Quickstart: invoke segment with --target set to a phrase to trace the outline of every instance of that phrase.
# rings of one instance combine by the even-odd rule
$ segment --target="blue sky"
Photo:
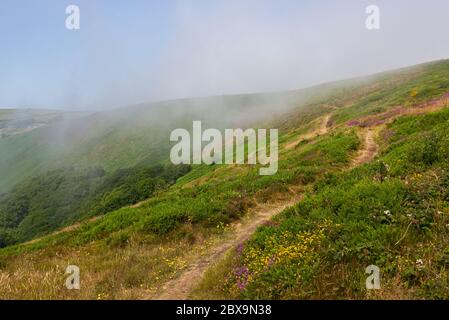
[[[449,3],[444,0],[413,1],[363,0],[332,1],[328,0],[74,0],[1,0],[0,5],[0,107],[29,107],[79,109],[103,109],[148,101],[234,93],[293,89],[333,80],[366,74],[441,58],[449,58],[449,44],[445,39],[445,33],[449,28]],[[381,10],[381,30],[368,32],[365,27],[365,7],[370,4],[377,4]],[[81,30],[71,32],[65,28],[65,8],[71,4],[79,5],[81,12]]]
[[[167,1],[102,1],[96,0],[74,1],[48,0],[1,0],[0,5],[0,41],[1,45],[0,56],[0,106],[25,106],[76,107],[80,104],[86,106],[102,100],[95,95],[96,85],[100,91],[103,85],[114,91],[119,91],[127,77],[131,77],[143,65],[149,69],[157,63],[158,57],[163,51],[164,41],[170,37],[171,9]],[[65,28],[66,8],[70,4],[79,5],[81,13],[81,29],[77,31],[69,31]]]

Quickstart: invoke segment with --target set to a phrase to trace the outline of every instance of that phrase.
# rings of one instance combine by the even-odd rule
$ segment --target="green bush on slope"
[[[190,170],[189,166],[166,166],[159,165],[151,167],[141,166],[116,171],[108,175],[103,169],[96,167],[81,172],[71,168],[49,172],[44,175],[38,176],[19,186],[11,192],[3,196],[3,200],[0,204],[0,229],[0,247],[15,243],[28,240],[35,236],[48,233],[60,227],[91,216],[102,214],[139,202],[148,198],[158,191],[165,189]]]

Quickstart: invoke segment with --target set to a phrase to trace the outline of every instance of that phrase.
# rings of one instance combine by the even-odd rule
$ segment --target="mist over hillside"
[[[447,61],[426,64],[366,77],[341,81],[295,91],[188,99],[125,107],[107,111],[83,113],[37,111],[4,111],[4,122],[6,127],[17,126],[17,133],[0,139],[0,167],[3,173],[0,188],[3,193],[3,215],[13,215],[4,221],[3,226],[16,227],[22,225],[27,231],[18,238],[25,239],[90,216],[116,209],[125,204],[132,204],[152,194],[153,186],[134,191],[135,196],[131,196],[128,189],[124,195],[124,184],[137,183],[144,172],[159,172],[148,177],[159,177],[164,175],[163,170],[168,170],[170,147],[174,144],[169,141],[170,132],[177,128],[192,129],[192,121],[200,119],[205,127],[223,129],[227,128],[268,127],[280,128],[281,136],[295,127],[301,128],[317,115],[327,110],[342,109],[334,112],[334,122],[351,119],[356,114],[362,115],[380,111],[376,98],[363,103],[363,96],[375,96],[380,89],[387,98],[389,94],[388,89],[391,85],[404,87],[403,96],[397,94],[398,90],[394,88],[395,100],[387,101],[387,105],[400,105],[423,79],[432,74],[431,69],[444,74]],[[435,89],[434,95],[445,88],[447,80],[435,78],[435,82],[443,89]],[[41,217],[31,219],[33,208]],[[47,219],[57,219],[47,227]],[[37,201],[42,208],[38,210],[33,201]],[[15,210],[22,212],[14,219]],[[157,168],[158,164],[167,168]],[[373,109],[367,108],[370,103]]]
[[[356,89],[387,78],[390,72],[370,76],[335,82],[304,89],[282,92],[235,95],[187,99],[128,106],[107,111],[87,112],[73,112],[34,110],[2,110],[0,115],[4,115],[0,122],[4,139],[0,139],[0,169],[3,173],[0,183],[0,193],[7,191],[30,175],[52,169],[74,166],[80,168],[100,166],[108,171],[131,166],[144,162],[151,163],[159,163],[168,160],[170,144],[168,138],[171,131],[177,128],[191,129],[192,120],[202,120],[205,126],[221,129],[229,127],[247,127],[267,122],[306,105],[319,102],[335,94]],[[410,69],[406,68],[395,72],[399,79],[412,75],[427,65],[426,64]],[[11,133],[24,133],[10,137]]]
[[[156,300],[142,304],[154,313],[183,319],[229,317],[287,318],[310,306],[313,315],[342,306],[346,318],[354,309],[354,303],[327,303],[321,300],[449,300],[449,44],[445,36],[449,28],[449,0],[313,0],[75,0],[0,0],[0,308],[10,305],[12,314],[27,310],[1,300]],[[435,304],[398,304],[401,314],[423,312],[428,318],[435,310]],[[128,317],[133,312],[118,304],[113,312]],[[320,300],[309,306],[298,300]],[[37,303],[28,309],[38,316]],[[382,309],[370,302],[369,311]]]
[[[0,169],[4,174],[0,183],[0,192],[6,191],[31,174],[60,167],[71,166],[83,168],[91,166],[101,166],[106,170],[113,170],[123,167],[127,167],[143,162],[158,163],[168,159],[170,145],[168,138],[171,131],[177,128],[191,129],[193,120],[200,120],[207,126],[218,129],[251,126],[269,120],[319,99],[340,88],[344,89],[346,84],[336,83],[301,90],[285,92],[199,98],[144,104],[119,108],[107,111],[85,113],[77,112],[71,113],[63,112],[51,114],[39,110],[33,111],[11,110],[1,123],[3,123],[6,138],[6,128],[22,123],[25,128],[17,128],[15,132],[24,134],[0,140]],[[33,113],[39,114],[41,118],[33,117]],[[44,121],[44,114],[50,119]],[[25,126],[24,121],[31,122]]]
[[[195,298],[257,299],[342,298],[368,299],[373,296],[387,298],[393,288],[406,298],[448,298],[447,291],[438,279],[449,281],[445,269],[448,246],[447,178],[449,82],[449,60],[442,60],[354,79],[345,80],[305,89],[282,92],[198,98],[137,105],[110,110],[84,113],[34,110],[1,110],[0,122],[8,131],[0,140],[0,298],[128,299]],[[279,128],[279,157],[277,174],[265,176],[259,174],[260,165],[225,165],[217,164],[173,165],[170,160],[170,132],[178,127],[191,130],[193,120],[201,120],[204,128]],[[80,267],[87,276],[82,284],[89,290],[68,291],[57,284],[68,260]],[[365,276],[365,267],[373,264],[386,271],[382,279],[386,289],[373,293],[359,286]],[[340,286],[327,278],[336,270]]]

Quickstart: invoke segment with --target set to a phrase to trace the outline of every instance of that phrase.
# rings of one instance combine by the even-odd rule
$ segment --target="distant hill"
[[[330,93],[341,88],[343,84],[335,83],[302,90],[277,93],[240,95],[190,99],[139,105],[88,114],[39,110],[0,110],[0,127],[3,137],[0,141],[0,170],[3,174],[0,183],[0,193],[9,190],[19,182],[37,173],[59,168],[74,166],[80,168],[100,166],[108,171],[132,166],[143,162],[155,164],[168,160],[169,151],[168,134],[175,128],[190,128],[193,120],[202,120],[204,124],[214,128],[237,127],[262,122],[320,99]]]

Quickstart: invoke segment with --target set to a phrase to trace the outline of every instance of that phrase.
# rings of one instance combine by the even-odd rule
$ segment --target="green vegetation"
[[[397,286],[398,280],[403,286],[400,293],[405,297],[449,299],[447,263],[449,224],[449,168],[448,164],[449,144],[449,109],[440,112],[419,116],[411,116],[398,119],[385,130],[393,132],[379,160],[345,173],[330,173],[320,180],[298,205],[278,215],[272,224],[260,228],[250,241],[241,245],[228,259],[226,271],[220,270],[220,279],[208,279],[209,287],[203,285],[202,290],[215,291],[217,296],[229,298],[265,299],[344,298],[367,298],[369,294],[364,287],[366,277],[365,268],[370,265],[377,265],[382,270],[382,282],[388,296],[388,290]]]
[[[340,123],[346,121],[356,119],[363,116],[375,114],[385,111],[392,107],[415,105],[439,97],[448,92],[449,84],[449,61],[443,61],[439,62],[426,64],[411,68],[403,69],[398,73],[394,73],[389,72],[376,76],[374,84],[361,91],[361,96],[346,107],[336,112],[334,117],[335,121]]]
[[[152,196],[155,192],[166,189],[169,185],[175,183],[176,179],[188,172],[190,168],[186,166],[163,166],[159,165],[153,167],[139,166],[128,169],[118,170],[111,174],[107,174],[102,168],[92,168],[86,171],[79,172],[73,168],[69,168],[48,172],[44,175],[38,176],[20,185],[11,192],[2,196],[0,207],[0,247],[28,240],[34,237],[48,233],[56,229],[93,216],[107,213],[129,205],[135,204]]]
[[[209,249],[235,236],[236,224],[253,218],[251,214],[284,204],[303,195],[302,200],[263,225],[245,242],[241,244],[209,270],[191,297],[204,298],[284,299],[307,298],[449,298],[449,239],[449,166],[449,113],[447,106],[449,87],[449,61],[443,61],[370,77],[321,86],[305,90],[272,95],[250,95],[222,98],[229,113],[218,120],[207,116],[205,109],[212,105],[217,114],[224,110],[214,97],[194,102],[167,103],[173,108],[168,113],[163,105],[151,110],[143,106],[132,108],[126,114],[122,111],[97,114],[83,119],[83,124],[64,124],[60,143],[42,143],[56,125],[0,140],[0,149],[11,153],[0,157],[0,168],[12,168],[15,160],[19,169],[5,175],[9,181],[0,202],[0,244],[6,245],[30,239],[82,220],[80,224],[26,243],[16,243],[0,250],[0,298],[129,299],[155,297],[169,280],[175,279],[190,265],[197,265],[199,257],[210,255]],[[213,128],[233,127],[235,119],[249,119],[255,107],[268,99],[267,105],[288,101],[290,106],[269,117],[253,119],[251,127],[280,127],[279,169],[275,176],[259,176],[257,166],[218,165],[172,166],[167,164],[169,149],[168,139],[170,128],[183,127],[190,128],[192,119],[203,121]],[[371,126],[380,149],[378,156],[357,162],[361,149],[366,149],[366,130],[358,121],[369,116],[381,118],[386,113],[390,122],[374,121]],[[76,263],[83,271],[83,290],[71,293],[64,289],[64,267]],[[365,268],[373,264],[381,268],[382,290],[366,292],[365,287]],[[24,145],[38,153],[29,157]],[[168,121],[166,127],[159,124],[161,116]],[[39,151],[39,145],[49,149]],[[399,108],[403,113],[391,112]]]
[[[304,105],[306,101],[319,98],[311,94],[316,94],[314,88],[291,93],[266,95],[244,95],[185,100],[133,106],[104,112],[67,114],[57,117],[30,131],[26,131],[0,139],[0,171],[2,175],[0,181],[0,194],[9,191],[19,183],[35,175],[67,167],[74,167],[79,170],[86,170],[92,167],[100,167],[109,172],[142,164],[150,166],[167,162],[170,148],[169,140],[170,132],[175,128],[191,128],[193,120],[201,120],[204,125],[218,129],[231,128],[269,119],[273,116],[273,107],[279,113]],[[15,115],[22,113],[16,110],[10,110],[0,117],[0,128],[17,122]],[[31,120],[26,112],[23,121],[44,122],[41,118]]]

